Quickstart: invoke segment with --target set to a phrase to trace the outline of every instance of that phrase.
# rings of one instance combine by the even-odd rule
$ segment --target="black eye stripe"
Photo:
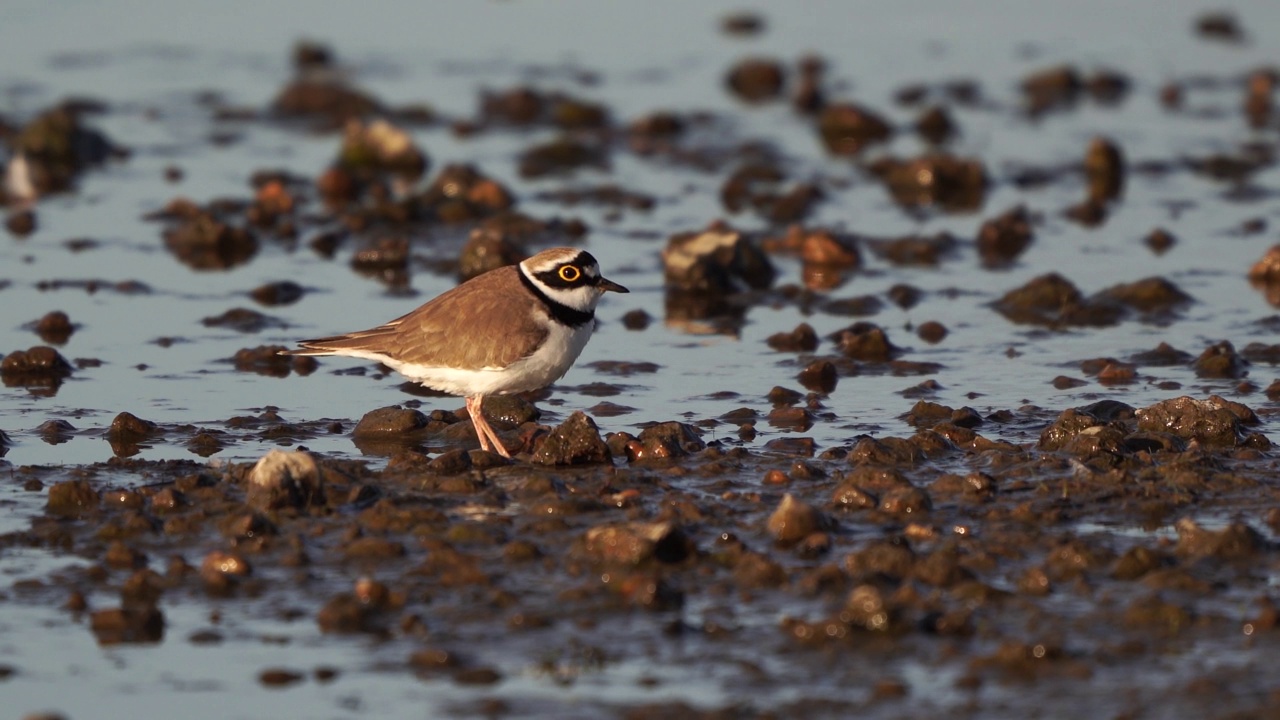
[[[568,263],[559,266],[555,269],[538,272],[532,275],[551,288],[572,288],[599,284],[601,278],[598,272],[592,275],[580,265]],[[567,280],[566,275],[573,278]]]

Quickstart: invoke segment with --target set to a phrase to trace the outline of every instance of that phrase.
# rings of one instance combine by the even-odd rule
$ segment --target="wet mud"
[[[204,383],[254,382],[240,411],[215,419],[143,402],[71,410],[105,369],[148,366],[86,339],[111,331],[94,311],[31,306],[5,314],[20,344],[4,349],[0,448],[6,511],[0,553],[12,570],[0,590],[0,614],[39,609],[43,625],[90,638],[96,650],[132,658],[180,646],[226,653],[244,676],[204,695],[248,717],[258,713],[235,689],[282,693],[333,688],[347,695],[293,708],[310,717],[417,709],[407,688],[428,688],[431,712],[457,716],[679,718],[746,717],[1272,717],[1280,701],[1279,488],[1276,447],[1280,248],[1275,242],[1276,68],[1151,77],[1067,63],[1032,68],[1010,87],[946,76],[898,84],[881,104],[850,90],[851,74],[818,52],[786,57],[751,51],[774,18],[740,10],[705,28],[741,49],[705,93],[729,97],[731,111],[656,107],[637,115],[593,96],[599,79],[586,70],[573,82],[473,88],[469,113],[381,98],[340,64],[341,43],[298,42],[288,53],[293,74],[259,107],[208,96],[205,109],[226,134],[206,138],[209,153],[252,129],[327,148],[312,173],[245,164],[236,196],[151,196],[139,221],[170,270],[236,278],[238,289],[185,320],[188,335],[149,335],[154,351],[220,342]],[[330,265],[412,306],[415,275],[463,281],[554,244],[590,245],[609,276],[617,265],[642,301],[610,309],[580,366],[551,390],[486,400],[485,413],[514,458],[482,451],[461,400],[413,386],[381,365],[280,355],[318,322],[308,315],[333,288],[315,285],[295,258]],[[125,98],[101,97],[4,115],[6,235],[17,257],[98,174],[136,162],[134,152],[99,127]],[[0,299],[27,287],[53,305],[68,292],[160,305],[176,298],[162,274],[110,280],[62,276],[53,262],[0,270]],[[965,135],[993,118],[1072,147],[1071,155],[1010,162]],[[359,380],[389,387],[352,414],[269,404],[284,385],[324,381],[351,393]],[[27,692],[21,712],[37,718],[41,662],[41,635],[3,621],[22,651],[0,661],[0,683]],[[712,213],[655,223],[671,193],[634,180],[637,163],[699,188]],[[1182,152],[1134,155],[1124,145],[1149,122],[1190,123],[1200,135]],[[1252,30],[1230,13],[1189,17],[1180,44],[1246,45]],[[502,141],[509,168],[434,156],[424,132],[462,143]],[[110,459],[61,463],[27,462],[25,447],[105,444]],[[662,415],[649,412],[645,393],[679,374],[697,386]],[[1248,242],[1248,261],[1205,269],[1195,248]],[[750,381],[735,376],[708,337],[750,346]],[[906,223],[864,224],[845,208],[855,193]],[[772,110],[789,123],[775,135],[742,131],[739,118]],[[1163,220],[1134,233],[1129,203],[1161,206]],[[364,682],[384,682],[404,703],[361,696]],[[248,271],[283,258],[294,265],[288,280]],[[181,184],[200,158],[170,163],[163,182]],[[1208,237],[1190,207],[1213,206],[1217,234]],[[94,238],[71,238],[63,253],[103,252]],[[252,649],[283,647],[265,663]]]

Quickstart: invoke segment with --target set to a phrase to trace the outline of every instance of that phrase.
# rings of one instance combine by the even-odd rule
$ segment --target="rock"
[[[845,357],[866,362],[888,362],[901,354],[901,349],[893,345],[882,328],[871,323],[859,322],[840,331],[833,336]]]
[[[1137,410],[1138,429],[1143,431],[1168,433],[1188,440],[1194,440],[1207,445],[1234,446],[1239,442],[1241,436],[1238,417],[1228,409],[1210,401],[1202,401],[1186,396],[1168,400]]]
[[[181,219],[177,225],[165,231],[163,237],[167,249],[180,261],[196,270],[226,270],[248,262],[256,253],[259,248],[259,242],[255,234],[248,230],[230,225],[220,220],[208,211],[198,209],[195,214]]]
[[[293,304],[303,297],[306,291],[301,285],[291,281],[281,281],[264,284],[256,288],[249,293],[250,297],[260,304],[267,306],[284,306]]]
[[[805,265],[852,270],[863,266],[862,258],[852,238],[840,235],[824,229],[820,229],[803,233],[800,245],[800,256]]]
[[[286,377],[292,372],[302,376],[309,375],[319,367],[317,359],[312,356],[284,354],[289,350],[283,345],[261,345],[250,348],[240,348],[230,360],[236,370],[242,372],[250,372],[269,377]]]
[[[721,17],[720,24],[721,31],[726,35],[743,37],[756,36],[763,32],[766,26],[766,20],[760,15],[751,11],[737,11]]]
[[[201,324],[206,327],[226,328],[241,333],[256,333],[268,328],[281,328],[286,325],[280,320],[249,308],[237,307],[228,310],[221,315],[202,317]]]
[[[729,89],[742,100],[755,103],[777,99],[783,94],[786,77],[786,73],[781,63],[773,59],[757,58],[750,58],[737,63],[727,74],[725,82]]]
[[[827,105],[819,114],[817,123],[819,134],[827,151],[834,155],[857,155],[868,146],[886,141],[893,135],[893,128],[883,117],[873,111],[860,106],[848,103]]]
[[[427,156],[414,142],[410,134],[383,119],[376,119],[368,122],[355,118],[347,119],[344,129],[342,145],[336,162],[337,166],[350,173],[356,178],[366,180],[383,173],[393,174],[409,181],[415,181],[425,173],[429,163]]]
[[[610,112],[605,105],[584,100],[561,93],[555,93],[550,96],[550,104],[549,119],[552,125],[563,130],[606,130],[611,124]]]
[[[25,195],[36,197],[70,190],[81,173],[123,153],[110,142],[106,136],[81,124],[79,111],[68,104],[41,113],[20,130],[9,143],[15,157],[21,158],[26,167],[22,184],[24,192],[15,192],[16,197]],[[12,177],[8,185],[13,186]]]
[[[11,212],[7,215],[5,221],[5,228],[14,236],[20,238],[26,237],[32,234],[36,229],[38,225],[38,216],[33,210],[27,209]],[[9,167],[12,168],[14,164],[12,162]]]
[[[949,332],[946,326],[939,322],[935,321],[926,321],[917,327],[917,336],[929,344],[936,344],[945,339]]]
[[[386,272],[408,271],[410,251],[408,238],[395,236],[397,237],[378,237],[370,240],[352,255],[350,262],[352,268],[359,272],[374,274],[380,274]]]
[[[1280,282],[1280,245],[1274,245],[1248,270],[1248,278],[1258,284],[1263,284]]]
[[[938,206],[951,210],[977,210],[982,206],[988,184],[985,168],[981,160],[942,153],[903,160],[889,156],[872,163],[869,169],[884,183],[894,201],[906,208]]]
[[[838,376],[836,365],[829,360],[821,359],[812,362],[808,365],[797,375],[797,379],[805,388],[818,393],[829,394],[834,391],[837,384]]]
[[[768,337],[766,342],[772,349],[782,352],[812,352],[817,348],[819,341],[817,334],[813,327],[807,323],[802,323],[790,332],[779,332]]]
[[[323,484],[319,468],[313,456],[305,451],[284,452],[278,449],[272,449],[257,462],[249,473],[246,501],[249,506],[259,510],[268,511],[290,508],[300,509],[324,503]]]
[[[775,271],[767,256],[740,232],[721,227],[714,227],[701,233],[682,233],[672,236],[662,254],[665,278],[668,288],[716,294],[727,294],[739,291],[743,285],[752,289],[765,289],[774,281]]]
[[[946,108],[939,105],[934,105],[924,110],[918,117],[915,124],[915,128],[918,134],[927,141],[935,145],[942,145],[956,135],[958,129],[955,122]]]
[[[932,509],[931,498],[927,492],[914,486],[905,486],[890,489],[881,496],[879,509],[888,514],[899,516],[917,516],[927,512]]]
[[[97,492],[87,480],[71,480],[57,483],[50,487],[46,504],[46,511],[51,514],[66,517],[78,517],[96,511],[100,504],[100,498]]]
[[[371,536],[355,538],[343,548],[343,556],[348,559],[371,561],[378,560],[388,560],[403,557],[406,553],[406,549],[403,543],[386,538]]]
[[[850,593],[841,616],[846,623],[854,627],[873,632],[884,632],[893,628],[895,616],[891,612],[887,601],[880,589],[870,584],[858,586]]]
[[[700,451],[706,447],[699,434],[691,425],[674,421],[652,424],[641,432],[635,441],[640,445],[639,449],[629,448],[628,454],[632,460],[651,459],[668,459],[686,456]]]
[[[787,492],[767,521],[766,528],[769,534],[781,545],[790,545],[800,542],[813,533],[828,529],[831,523],[816,507],[797,499],[791,494]]]
[[[233,590],[238,582],[252,574],[251,566],[245,557],[237,552],[219,551],[212,551],[206,555],[201,564],[199,571],[200,577],[204,584],[206,591],[213,595],[224,595]]]
[[[1174,525],[1179,537],[1175,550],[1178,555],[1195,560],[1205,558],[1211,558],[1215,560],[1237,560],[1250,557],[1270,547],[1268,541],[1255,530],[1239,522],[1233,522],[1220,531],[1214,531],[1203,528],[1190,518],[1183,517]]]
[[[516,197],[504,186],[480,172],[472,165],[452,164],[444,167],[414,202],[420,214],[447,222],[473,221],[489,217],[514,206]]]
[[[527,87],[519,87],[499,92],[486,91],[481,94],[480,116],[486,124],[502,124],[519,126],[532,124],[543,120],[549,103],[541,93]]]
[[[945,256],[953,253],[960,243],[958,239],[950,233],[943,231],[931,236],[917,235],[909,235],[896,238],[869,240],[870,246],[875,254],[890,263],[901,266],[937,266]]]
[[[1042,325],[1050,327],[1071,326],[1083,326],[1100,327],[1117,324],[1125,316],[1125,309],[1117,303],[1100,303],[1087,300],[1074,284],[1058,273],[1050,273],[1036,277],[1020,287],[1008,292],[993,304],[995,309],[1014,323]]]
[[[662,563],[679,563],[691,556],[694,551],[693,543],[678,526],[670,521],[658,522],[636,522],[615,524],[593,527],[586,532],[583,543],[583,552],[595,562],[604,565],[634,567],[652,559]]]
[[[815,55],[806,55],[800,59],[798,67],[800,76],[797,86],[791,97],[792,108],[798,113],[804,115],[813,115],[825,108],[828,104],[826,94],[822,87],[822,83],[827,64],[822,57]]]
[[[540,412],[535,405],[522,397],[514,395],[499,395],[489,396],[484,399],[483,408],[486,418],[490,420],[508,424],[513,427],[517,427],[525,423],[537,420],[540,416]],[[465,416],[465,410],[459,410],[459,417]]]
[[[280,688],[294,685],[304,680],[305,676],[299,672],[282,668],[269,668],[260,672],[258,678],[260,684],[266,687],[273,688]]]
[[[607,463],[612,461],[612,456],[594,421],[583,412],[577,411],[538,442],[531,461],[545,465],[574,465]]]
[[[277,95],[271,103],[271,112],[285,118],[305,117],[321,120],[330,127],[337,127],[345,120],[383,113],[384,109],[378,101],[366,93],[347,84],[342,73],[336,70],[331,51],[327,47],[303,42],[296,47],[293,54],[295,77]]]
[[[108,439],[114,444],[134,444],[160,433],[159,428],[154,422],[139,418],[131,413],[126,411],[118,414],[113,420],[107,432]]]
[[[107,645],[126,643],[157,643],[163,639],[165,624],[164,615],[154,604],[138,607],[116,608],[93,611],[90,615],[90,627],[100,645]]]
[[[1125,176],[1125,164],[1123,152],[1113,141],[1102,137],[1095,137],[1090,141],[1084,160],[1084,168],[1087,180],[1089,199],[1096,202],[1110,202],[1118,199],[1123,191]]]
[[[1247,362],[1234,349],[1231,343],[1227,341],[1223,341],[1207,348],[1194,362],[1194,368],[1197,376],[1207,378],[1240,378],[1247,374]]]
[[[34,330],[44,342],[59,345],[65,344],[75,329],[67,314],[61,311],[52,311],[40,318],[34,325]]]
[[[1048,110],[1072,105],[1077,99],[1082,89],[1082,81],[1077,69],[1069,65],[1062,65],[1037,71],[1025,77],[1021,83],[1021,87],[1029,114],[1038,115]]]
[[[465,281],[491,270],[518,263],[527,258],[528,254],[522,244],[505,233],[493,228],[476,228],[471,231],[467,242],[460,253],[458,274],[460,281]]]
[[[377,409],[367,412],[358,423],[353,431],[353,437],[377,438],[381,436],[412,432],[425,428],[428,424],[428,416],[415,409],[392,406]]]
[[[49,381],[60,382],[72,373],[72,366],[53,348],[46,346],[36,346],[24,351],[14,351],[6,355],[0,365],[0,375],[7,384],[24,386]]]
[[[323,633],[378,633],[382,631],[382,614],[379,607],[362,602],[350,593],[340,593],[329,599],[317,613],[317,624]]]
[[[606,148],[598,144],[567,136],[527,148],[518,157],[518,170],[521,177],[528,180],[553,175],[567,175],[584,168],[607,169],[609,164]]]
[[[1150,277],[1135,282],[1113,286],[1099,292],[1094,299],[1113,301],[1142,313],[1153,314],[1165,314],[1193,301],[1192,297],[1183,292],[1177,285],[1161,277]]]
[[[103,559],[107,566],[119,569],[140,569],[147,566],[147,555],[136,549],[130,547],[118,540],[112,542],[108,547]]]
[[[1034,240],[1034,232],[1029,213],[1022,204],[1004,213],[983,223],[979,230],[976,242],[979,254],[984,265],[989,268],[1006,266],[1014,262]]]
[[[1155,228],[1143,238],[1143,243],[1157,255],[1161,255],[1169,250],[1176,244],[1177,240],[1173,234],[1162,228]]]
[[[1197,35],[1204,39],[1234,44],[1246,42],[1247,36],[1238,18],[1233,12],[1225,10],[1212,10],[1205,12],[1197,17],[1194,24],[1194,29]]]
[[[455,449],[442,453],[429,461],[426,466],[428,472],[441,475],[456,475],[467,472],[474,466],[470,452],[462,449]]]
[[[845,570],[856,580],[872,580],[878,577],[900,582],[910,576],[916,557],[908,542],[904,538],[896,537],[873,541],[866,546],[846,556],[844,560]]]

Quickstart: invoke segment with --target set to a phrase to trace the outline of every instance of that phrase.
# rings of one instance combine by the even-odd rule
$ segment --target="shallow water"
[[[884,305],[872,318],[911,361],[941,363],[941,371],[916,377],[870,372],[841,378],[815,427],[798,434],[760,422],[750,448],[790,434],[813,437],[821,451],[862,435],[908,434],[902,417],[916,401],[902,392],[931,377],[942,385],[929,399],[982,413],[1031,405],[1057,411],[1108,397],[1139,406],[1179,395],[1224,394],[1270,417],[1277,407],[1258,391],[1280,375],[1270,365],[1251,368],[1252,390],[1234,379],[1200,379],[1190,367],[1142,367],[1133,384],[1105,387],[1080,372],[1082,359],[1130,356],[1165,342],[1194,356],[1216,341],[1271,343],[1274,308],[1244,277],[1248,267],[1278,240],[1280,169],[1272,162],[1242,184],[1211,180],[1180,168],[1159,174],[1134,170],[1105,224],[1089,229],[1062,217],[1061,210],[1084,197],[1079,173],[1028,191],[1012,183],[1020,167],[1078,165],[1090,138],[1104,134],[1122,145],[1130,167],[1235,151],[1249,141],[1275,142],[1276,127],[1250,131],[1239,114],[1245,73],[1280,58],[1280,7],[1263,1],[1235,5],[1250,38],[1244,46],[1205,41],[1190,32],[1203,3],[1013,3],[973,0],[923,9],[898,3],[755,3],[768,23],[762,35],[744,39],[719,32],[720,18],[741,7],[731,3],[409,3],[380,4],[372,10],[349,3],[223,3],[203,9],[158,2],[33,4],[0,8],[0,115],[17,122],[67,96],[99,98],[107,108],[87,121],[133,154],[83,176],[75,193],[41,200],[34,234],[0,237],[0,351],[42,344],[24,324],[60,309],[78,326],[61,354],[103,362],[77,371],[49,398],[16,387],[0,390],[0,429],[14,441],[0,466],[94,464],[114,457],[103,433],[122,410],[164,425],[223,428],[226,419],[275,406],[286,421],[340,420],[348,430],[368,410],[409,400],[396,378],[344,373],[360,362],[325,358],[316,374],[280,379],[235,370],[229,359],[240,349],[374,326],[451,287],[455,278],[426,270],[431,260],[453,258],[465,236],[454,232],[417,242],[409,293],[352,272],[349,243],[330,261],[307,248],[266,241],[251,262],[224,272],[193,271],[164,249],[160,224],[142,219],[178,195],[198,201],[250,195],[249,177],[265,167],[314,178],[337,154],[338,137],[262,121],[216,120],[201,95],[214,92],[226,105],[262,110],[290,76],[288,48],[301,37],[329,42],[355,82],[391,105],[425,102],[447,117],[472,117],[481,91],[530,84],[604,102],[619,125],[659,109],[711,112],[707,143],[724,148],[764,139],[782,156],[793,180],[821,180],[828,195],[805,222],[878,238],[948,230],[966,242],[937,267],[895,267],[862,248],[866,265],[818,300],[875,295]],[[11,707],[57,709],[72,717],[178,712],[191,717],[332,717],[472,713],[479,696],[519,697],[525,712],[592,717],[603,707],[677,698],[707,708],[733,701],[737,672],[686,676],[670,647],[591,672],[561,685],[529,667],[505,667],[502,686],[485,692],[378,671],[407,648],[319,636],[312,622],[272,622],[260,608],[228,607],[219,645],[195,646],[184,639],[208,624],[209,606],[168,607],[166,641],[157,647],[99,649],[86,629],[44,609],[9,601],[0,615],[4,653],[20,674],[0,683]],[[551,130],[491,131],[463,139],[439,124],[412,132],[437,169],[451,162],[470,162],[513,189],[528,215],[580,217],[592,228],[586,242],[607,276],[631,288],[630,295],[605,297],[596,338],[540,407],[549,423],[606,400],[636,410],[596,420],[604,431],[632,430],[655,420],[709,421],[744,405],[767,415],[772,386],[799,388],[797,355],[771,351],[764,339],[808,321],[822,338],[858,320],[803,307],[779,292],[749,309],[734,335],[665,321],[661,252],[668,236],[724,217],[744,231],[769,225],[750,213],[727,217],[718,194],[728,170],[705,174],[615,151],[610,172],[582,171],[566,179],[522,180],[515,154]],[[722,77],[732,63],[750,54],[793,60],[812,51],[827,59],[831,97],[861,102],[906,125],[916,112],[893,104],[893,93],[907,83],[976,79],[984,102],[952,109],[962,132],[950,150],[983,159],[993,182],[978,213],[906,212],[853,162],[825,155],[811,126],[784,102],[747,107],[724,90]],[[1062,273],[1087,295],[1116,284],[1162,275],[1196,299],[1172,319],[1055,331],[1013,324],[987,306],[1007,291],[1051,270]],[[1091,102],[1033,120],[1019,112],[1018,79],[1059,62],[1124,71],[1134,82],[1127,99],[1113,108]],[[970,240],[983,221],[1020,203],[1043,215],[1032,246],[1008,270],[984,271]],[[537,197],[543,191],[609,182],[656,197],[652,211],[567,206]],[[921,707],[952,708],[971,698],[952,687],[952,669],[899,665]],[[345,668],[331,685],[305,680],[306,693],[261,687],[255,673],[268,666]],[[49,574],[67,560],[37,549],[0,555],[4,584]],[[254,307],[280,322],[256,334],[205,326],[199,321],[237,307]],[[258,308],[246,294],[262,283],[289,279],[308,289],[303,300],[286,307]],[[15,530],[41,511],[40,496],[11,487],[0,531]],[[214,461],[251,461],[275,445],[249,432],[234,433]],[[1163,83],[1204,77],[1175,115],[1158,103]],[[201,460],[179,441],[160,439],[143,446],[138,458]],[[603,361],[645,361],[659,364],[657,373],[615,377],[592,366]],[[306,440],[319,453],[360,456],[348,434]],[[77,428],[70,441],[50,445],[34,430],[55,417]],[[902,282],[925,292],[918,306],[900,310],[884,294]],[[1156,256],[1141,239],[1158,225],[1170,228],[1179,242]],[[777,256],[777,288],[802,285],[800,262]],[[87,291],[74,282],[142,282],[150,292]],[[932,319],[951,330],[943,342],[929,346],[911,328]],[[627,331],[621,317],[640,308],[655,319],[645,331]],[[902,131],[889,149],[912,156],[924,148],[914,134]],[[582,390],[594,382],[617,383],[622,392],[601,398]],[[1058,391],[1050,382],[1059,374],[1089,380],[1083,387]],[[423,409],[456,409],[460,399],[425,399]],[[706,438],[738,438],[734,424],[720,424]],[[1266,219],[1262,232],[1239,233],[1242,222]],[[75,252],[65,242],[90,237],[97,245]],[[740,619],[763,628],[777,624],[771,616]],[[178,183],[164,179],[169,165],[184,170]],[[1034,440],[1011,426],[1003,439]],[[632,635],[641,643],[651,623],[639,623]],[[839,352],[825,338],[817,354]],[[792,699],[776,687],[773,704]]]

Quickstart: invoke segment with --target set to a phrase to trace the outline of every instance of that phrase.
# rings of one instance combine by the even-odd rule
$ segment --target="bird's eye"
[[[580,269],[573,265],[564,265],[559,270],[559,277],[566,282],[572,283],[577,281],[581,278],[582,274]]]

